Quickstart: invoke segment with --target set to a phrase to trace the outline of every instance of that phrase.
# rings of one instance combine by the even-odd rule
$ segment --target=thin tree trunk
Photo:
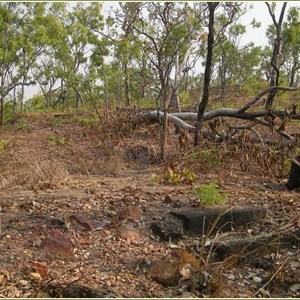
[[[209,99],[209,89],[211,77],[211,70],[213,54],[214,34],[214,16],[215,10],[219,4],[219,2],[208,2],[209,15],[209,19],[208,30],[209,28],[207,43],[207,53],[205,70],[204,77],[203,95],[198,107],[196,127],[195,131],[194,140],[194,147],[198,146],[200,139],[200,132],[201,132],[204,113]]]
[[[125,99],[126,107],[129,107],[131,104],[130,87],[129,84],[129,81],[128,66],[126,62],[124,65],[124,85]]]
[[[280,71],[279,73],[280,64],[279,59],[281,51],[282,39],[281,32],[283,19],[287,3],[288,2],[284,2],[281,11],[280,16],[278,22],[276,20],[275,15],[271,8],[270,4],[267,2],[265,2],[267,6],[274,25],[276,29],[276,37],[274,41],[274,45],[272,57],[271,61],[272,71],[271,69],[270,87],[277,86],[279,85],[279,81]],[[266,103],[266,110],[269,111],[272,105],[274,97],[275,97],[277,92],[278,91],[275,90],[271,91],[267,98]]]

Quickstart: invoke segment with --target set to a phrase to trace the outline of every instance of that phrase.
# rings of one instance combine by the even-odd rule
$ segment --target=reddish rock
[[[74,250],[73,245],[71,241],[68,237],[65,236],[60,234],[60,235],[51,236],[45,237],[47,238],[42,241],[40,248],[44,251],[49,253],[53,255],[74,256]]]
[[[125,208],[120,210],[118,213],[118,215],[119,219],[123,219],[127,220],[138,221],[142,218],[143,213],[142,209],[136,206],[130,205]]]
[[[76,215],[71,215],[70,217],[70,221],[74,222],[81,226],[87,230],[90,231],[96,230],[98,227],[97,225],[93,223],[85,217],[84,216]]]
[[[176,262],[171,262],[167,260],[158,260],[154,262],[150,268],[148,275],[154,280],[163,285],[168,286],[172,286],[177,284],[179,279],[181,276],[179,272],[178,264],[174,263]]]

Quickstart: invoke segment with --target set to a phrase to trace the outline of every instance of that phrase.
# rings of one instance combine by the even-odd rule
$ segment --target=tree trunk
[[[198,107],[196,127],[195,131],[194,140],[194,146],[198,146],[200,138],[200,134],[202,126],[203,118],[204,114],[209,98],[209,89],[211,77],[211,70],[213,54],[214,34],[214,16],[215,10],[219,4],[219,2],[208,2],[209,16],[208,32],[207,47],[207,53],[205,70],[204,77],[203,95]]]
[[[3,122],[4,108],[4,97],[2,94],[0,97],[0,126],[3,126]]]
[[[266,2],[268,9],[273,21],[273,23],[276,29],[276,37],[274,41],[273,56],[272,54],[271,64],[272,68],[270,76],[270,87],[277,86],[278,86],[279,82],[279,78],[280,74],[279,70],[280,66],[280,60],[279,62],[281,51],[282,39],[281,32],[284,13],[287,5],[287,1],[283,4],[278,22],[276,20],[275,15],[271,8],[270,3]],[[277,92],[278,91],[274,90],[269,93],[269,94],[266,101],[266,110],[269,111],[272,105],[274,97],[275,97]]]
[[[131,105],[131,98],[130,93],[129,78],[128,69],[128,65],[126,62],[124,65],[124,89],[125,95],[126,107],[130,107]]]
[[[181,78],[181,68],[179,62],[179,54],[177,51],[176,56],[175,74],[174,83],[171,89],[171,95],[170,102],[170,106],[173,107],[174,111],[176,112],[180,112],[179,94],[178,90]]]

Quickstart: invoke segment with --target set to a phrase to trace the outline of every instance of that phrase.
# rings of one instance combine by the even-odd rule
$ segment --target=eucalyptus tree
[[[287,6],[287,2],[283,3],[281,8],[280,13],[278,20],[277,21],[275,12],[276,6],[276,2],[268,3],[270,2],[265,2],[272,20],[275,30],[275,36],[273,42],[273,51],[271,59],[271,65],[272,67],[270,77],[270,87],[279,86],[280,68],[283,64],[282,49],[282,27],[285,11]],[[271,108],[273,100],[277,93],[277,90],[272,90],[268,95],[266,102],[266,109],[269,111]]]
[[[48,54],[48,58],[39,65],[44,65],[45,69],[44,76],[46,80],[52,78],[52,87],[57,78],[60,83],[60,95],[55,102],[52,103],[52,106],[59,104],[59,101],[63,101],[66,93],[75,95],[75,107],[79,107],[80,104],[83,104],[86,85],[87,82],[94,84],[97,79],[97,75],[92,65],[92,61],[98,61],[98,64],[101,64],[102,60],[101,56],[103,51],[101,40],[95,30],[101,30],[103,27],[103,19],[101,13],[101,3],[95,2],[90,3],[77,3],[71,6],[65,3],[59,3],[52,7],[51,11],[59,20],[62,28],[59,39],[55,41],[49,49]],[[51,70],[51,61],[53,64],[53,70]]]
[[[122,81],[124,84],[125,105],[129,107],[132,103],[131,95],[130,80],[131,75],[130,69],[133,69],[134,62],[139,61],[141,57],[141,47],[140,42],[138,37],[134,31],[134,27],[137,21],[140,7],[139,3],[131,2],[124,2],[126,3],[119,2],[119,8],[115,12],[115,16],[114,21],[118,29],[114,32],[116,36],[112,39],[114,48],[114,59],[120,63],[122,71]]]
[[[204,23],[208,28],[207,45],[204,76],[203,89],[203,94],[200,102],[198,106],[197,117],[194,139],[194,146],[198,145],[200,140],[200,136],[203,120],[204,113],[209,100],[209,89],[211,81],[212,73],[213,59],[214,53],[216,46],[222,39],[226,30],[230,24],[232,24],[241,11],[242,3],[236,2],[232,3],[228,2],[223,3],[217,2],[205,2],[206,9],[204,9],[202,14]],[[217,9],[221,8],[221,13],[217,15]]]
[[[287,20],[283,23],[282,36],[282,54],[284,58],[285,62],[284,63],[289,80],[289,86],[291,87],[296,84],[296,76],[300,69],[300,7],[291,7],[287,14]]]
[[[29,51],[29,40],[24,39],[24,23],[29,22],[30,15],[26,5],[21,3],[6,2],[8,3],[0,3],[0,33],[1,37],[0,40],[0,125],[3,125],[4,103],[6,98],[12,90],[21,85],[23,86],[32,84],[32,82],[28,75],[28,71],[29,65],[35,57],[36,49],[32,49],[32,53],[28,57],[27,53]]]
[[[158,2],[151,2],[147,3],[139,3],[139,10],[138,19],[134,25],[135,31],[141,36],[143,49],[150,63],[150,68],[153,79],[153,87],[157,92],[157,107],[164,111],[164,118],[160,124],[161,142],[161,157],[165,159],[165,150],[167,138],[167,111],[172,98],[172,105],[175,106],[175,110],[179,109],[178,97],[176,93],[182,80],[183,73],[187,72],[188,68],[184,69],[187,65],[195,44],[198,40],[200,27],[193,14],[194,12],[191,8],[188,3],[184,3],[166,2],[162,3]],[[170,78],[174,69],[175,76],[174,81]]]

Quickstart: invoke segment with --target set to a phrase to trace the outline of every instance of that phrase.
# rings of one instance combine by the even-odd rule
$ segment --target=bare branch
[[[299,87],[286,87],[278,86],[275,86],[267,88],[257,95],[249,102],[244,106],[238,110],[238,113],[243,113],[250,108],[259,101],[261,97],[270,92],[275,90],[288,91],[296,91],[300,89]]]

